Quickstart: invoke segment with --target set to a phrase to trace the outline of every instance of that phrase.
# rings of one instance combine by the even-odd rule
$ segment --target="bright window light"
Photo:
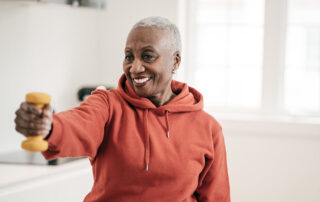
[[[285,79],[285,90],[284,88],[285,96],[285,109],[294,114],[308,114],[318,112],[320,111],[320,0],[288,0],[288,14],[286,56]]]
[[[235,108],[250,108],[252,109],[261,107],[262,63],[264,12],[264,0],[198,0],[197,3],[195,29],[195,67],[192,71],[194,75],[194,85],[205,96],[206,106],[212,107]]]

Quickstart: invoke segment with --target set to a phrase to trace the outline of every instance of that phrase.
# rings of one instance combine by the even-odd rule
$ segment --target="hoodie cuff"
[[[53,120],[52,124],[51,131],[45,138],[45,139],[48,143],[48,150],[42,152],[42,154],[46,160],[49,160],[56,159],[56,156],[59,152],[59,144],[61,137],[60,138],[62,130],[61,125],[57,119],[56,115],[53,115]]]

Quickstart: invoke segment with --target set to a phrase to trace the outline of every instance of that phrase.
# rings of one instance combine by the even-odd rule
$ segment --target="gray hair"
[[[136,23],[133,27],[132,30],[136,28],[143,27],[157,27],[166,30],[171,36],[172,40],[172,44],[175,50],[175,51],[179,51],[181,54],[182,48],[182,46],[180,33],[178,27],[167,19],[167,18],[155,16],[153,17],[151,17],[145,18]]]

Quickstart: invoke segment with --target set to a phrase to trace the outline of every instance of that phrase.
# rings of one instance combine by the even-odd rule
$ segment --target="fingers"
[[[26,112],[29,113],[31,113],[37,115],[41,115],[42,111],[42,110],[38,108],[33,104],[24,102],[22,103],[21,104],[20,109],[21,109]]]
[[[18,116],[27,121],[32,121],[30,120],[36,121],[40,118],[42,118],[44,117],[52,119],[52,108],[50,104],[45,105],[43,109],[39,109],[32,104],[24,102],[23,102],[20,107],[15,113]]]
[[[40,119],[41,117],[38,115],[30,113],[21,108],[19,108],[15,113],[17,117],[19,117],[24,120],[26,121],[30,121],[32,120],[36,121]]]
[[[31,122],[26,121],[20,118],[21,117],[16,117],[15,121],[16,125],[15,129],[20,133],[21,133],[26,136],[43,135],[47,135],[51,129],[51,123],[52,121],[48,119],[44,119],[40,122],[36,123],[31,121]]]
[[[16,125],[16,131],[22,134],[27,137],[30,136],[35,136],[39,135],[46,136],[48,133],[49,135],[50,130],[35,130],[27,128],[17,127]]]
[[[15,129],[20,133],[21,133],[26,136],[42,135],[46,135],[50,132],[51,128],[52,120],[52,108],[50,104],[45,105],[43,109],[44,110],[39,109],[32,104],[31,104],[24,102],[20,105],[20,108],[15,112],[16,114],[15,122],[16,126]]]
[[[50,130],[51,119],[41,119],[37,121],[27,121],[19,117],[16,117],[15,122],[18,127],[27,128],[29,128],[33,130]]]

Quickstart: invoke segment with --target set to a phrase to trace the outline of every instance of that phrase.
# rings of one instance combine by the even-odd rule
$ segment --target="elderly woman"
[[[184,83],[172,80],[172,76],[179,66],[181,59],[181,43],[179,31],[176,26],[164,18],[156,17],[150,17],[142,20],[135,24],[127,37],[123,67],[124,73],[119,80],[117,89],[108,91],[100,89],[96,90],[79,106],[73,109],[53,115],[49,105],[41,112],[31,104],[23,103],[16,113],[16,130],[24,134],[46,134],[45,138],[49,144],[49,149],[43,153],[44,157],[49,160],[61,157],[71,157],[88,156],[93,169],[94,183],[91,191],[83,201],[107,202],[229,202],[230,198],[228,174],[227,169],[225,145],[221,127],[217,121],[203,110],[203,97],[199,92]]]

